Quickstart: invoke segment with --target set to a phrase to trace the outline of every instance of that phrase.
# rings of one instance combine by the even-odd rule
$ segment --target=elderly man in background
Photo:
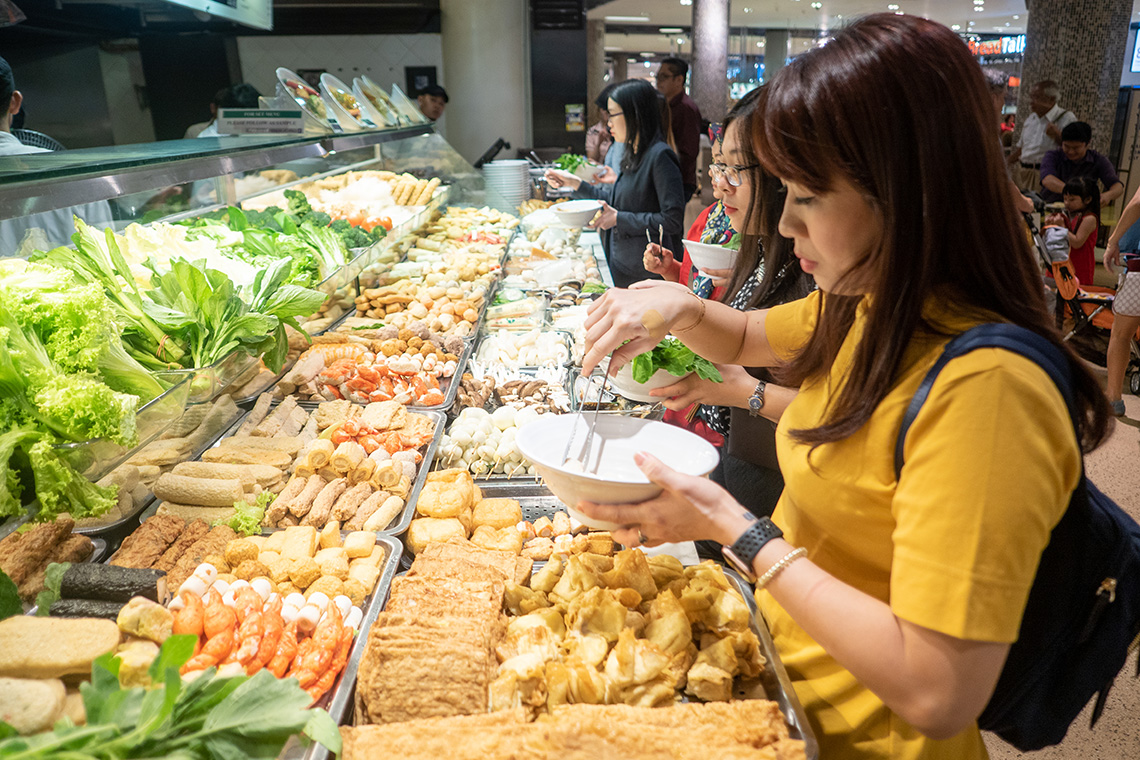
[[[1035,192],[1040,189],[1041,163],[1046,153],[1058,147],[1061,142],[1061,130],[1078,119],[1074,114],[1058,105],[1059,89],[1057,83],[1051,80],[1043,80],[1033,85],[1029,92],[1031,112],[1025,120],[1020,139],[1007,158],[1014,170],[1013,174],[1019,188],[1026,192]]]
[[[1065,183],[1077,176],[1090,176],[1098,180],[1103,188],[1100,199],[1102,208],[1123,194],[1124,186],[1108,158],[1088,147],[1092,134],[1091,126],[1084,122],[1074,122],[1063,129],[1061,135],[1061,147],[1047,152],[1042,159],[1040,174],[1042,188],[1039,195],[1047,202],[1061,201]]]

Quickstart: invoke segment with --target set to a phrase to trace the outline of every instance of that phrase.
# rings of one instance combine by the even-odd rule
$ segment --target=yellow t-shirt
[[[895,441],[905,408],[949,338],[915,339],[908,350],[898,382],[859,431],[844,440],[817,448],[808,463],[809,447],[793,442],[788,431],[817,426],[824,417],[828,399],[848,369],[865,324],[865,301],[828,377],[806,384],[781,418],[777,434],[778,455],[786,486],[773,517],[791,544],[808,548],[810,560],[842,581],[889,604],[898,617],[957,638],[999,642],[1014,642],[1038,562],[1080,476],[1080,450],[1062,397],[1044,370],[1030,360],[1001,349],[979,349],[945,366],[907,437],[902,477],[896,483],[893,459]],[[929,740],[904,721],[813,641],[767,592],[756,597],[821,746],[820,758],[969,759],[988,757],[976,725],[946,741]],[[766,318],[767,338],[778,356],[788,357],[806,341],[815,325],[819,291],[802,300],[771,309]],[[956,316],[949,305],[928,310],[945,328],[958,333],[977,323]]]

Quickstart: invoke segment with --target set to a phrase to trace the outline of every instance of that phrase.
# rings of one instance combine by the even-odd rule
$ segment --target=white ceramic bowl
[[[551,210],[559,219],[561,223],[572,226],[581,227],[587,224],[602,207],[602,201],[586,199],[570,201],[552,206]]]
[[[740,251],[719,246],[696,242],[683,239],[683,244],[695,266],[702,271],[708,269],[733,269]]]
[[[596,176],[603,168],[603,166],[589,162],[580,165],[574,170],[573,174],[581,179],[585,182],[592,182]]]
[[[610,380],[609,388],[620,395],[631,400],[646,403],[652,403],[661,402],[663,398],[650,395],[649,391],[671,385],[688,376],[691,372],[681,377],[676,376],[662,369],[656,370],[646,383],[637,383],[632,377],[632,362],[624,365]]]
[[[562,415],[544,415],[519,430],[516,441],[519,450],[535,467],[547,486],[567,507],[569,514],[584,524],[603,530],[616,530],[622,524],[593,520],[575,509],[580,501],[615,504],[641,503],[661,494],[661,487],[649,481],[634,462],[634,453],[645,451],[655,456],[667,466],[688,475],[705,476],[716,466],[719,456],[715,448],[702,438],[682,428],[662,422],[609,414],[599,415],[590,449],[590,461],[584,464],[584,472],[567,467],[562,457],[572,436],[568,459],[575,460],[581,457],[593,415],[566,414]]]

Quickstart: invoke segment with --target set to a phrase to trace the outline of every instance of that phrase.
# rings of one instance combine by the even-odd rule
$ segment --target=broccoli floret
[[[316,211],[311,211],[309,214],[305,215],[301,221],[303,223],[309,223],[319,227],[326,227],[330,226],[332,219],[330,215],[324,212]]]
[[[303,218],[310,214],[313,210],[306,196],[302,192],[295,190],[284,190],[283,192],[288,202],[287,212],[296,216]]]

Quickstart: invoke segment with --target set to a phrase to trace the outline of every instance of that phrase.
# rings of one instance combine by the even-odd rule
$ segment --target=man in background
[[[0,257],[20,256],[25,257],[35,249],[45,249],[67,244],[74,231],[73,215],[81,217],[87,223],[100,228],[110,227],[112,220],[111,209],[107,202],[101,201],[79,206],[38,213],[0,221]],[[52,152],[45,149],[22,144],[11,132],[13,119],[20,112],[23,102],[23,94],[16,89],[12,69],[5,59],[0,58],[0,167],[23,169],[34,168],[35,159],[16,165],[18,160],[11,157]]]
[[[1058,105],[1059,89],[1057,83],[1051,80],[1043,80],[1033,85],[1029,92],[1031,112],[1024,122],[1020,139],[1007,158],[1019,188],[1026,192],[1035,192],[1040,189],[1041,163],[1046,153],[1058,147],[1062,140],[1061,130],[1078,119],[1074,114]]]
[[[443,114],[449,99],[448,95],[443,87],[437,84],[432,84],[420,90],[417,99],[417,105],[422,114],[431,121],[437,121]]]
[[[1100,197],[1101,209],[1124,193],[1124,186],[1108,158],[1089,147],[1093,131],[1089,124],[1077,121],[1067,125],[1061,132],[1061,147],[1047,152],[1042,159],[1040,173],[1042,187],[1040,195],[1047,202],[1061,201],[1065,183],[1077,176],[1090,176],[1099,181],[1103,189]]]
[[[678,153],[682,178],[684,200],[691,198],[696,189],[696,166],[700,148],[701,114],[697,105],[685,92],[685,84],[689,68],[688,64],[680,58],[667,58],[662,62],[656,75],[656,86],[666,99],[670,108],[672,132]]]
[[[215,93],[209,104],[209,109],[211,116],[209,121],[194,124],[188,127],[184,135],[184,139],[191,139],[199,136],[201,132],[215,123],[217,116],[217,112],[219,105],[227,95],[229,91],[230,87],[224,87]]]
[[[211,123],[198,133],[197,137],[220,137],[217,127],[217,114],[219,109],[226,108],[231,108],[253,110],[259,107],[260,94],[255,87],[247,83],[238,83],[222,90],[215,96],[216,106],[213,110],[215,118]]]

